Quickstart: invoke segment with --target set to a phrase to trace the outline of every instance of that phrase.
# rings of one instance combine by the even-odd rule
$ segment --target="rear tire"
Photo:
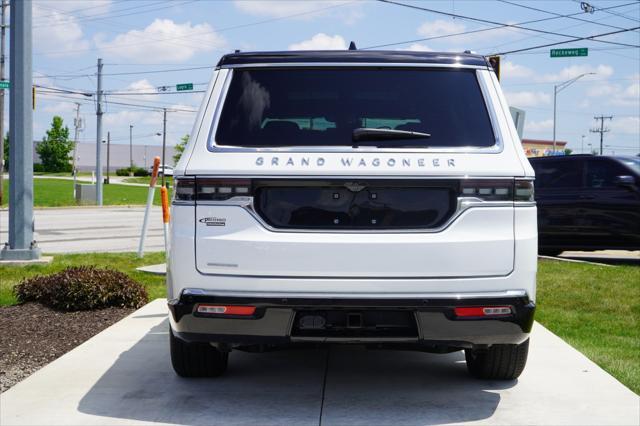
[[[171,360],[174,371],[181,377],[217,377],[224,373],[227,368],[228,360],[228,353],[221,351],[207,343],[188,343],[174,336],[173,332],[170,328],[170,348]]]
[[[527,360],[529,344],[529,338],[520,345],[513,345],[501,344],[493,345],[487,349],[481,350],[465,349],[465,356],[468,370],[470,374],[480,379],[501,380],[512,380],[518,378],[524,369]]]

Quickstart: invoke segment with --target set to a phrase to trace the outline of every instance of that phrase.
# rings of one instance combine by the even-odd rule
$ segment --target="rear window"
[[[252,147],[327,146],[351,146],[353,129],[360,128],[391,129],[429,133],[431,137],[424,139],[411,139],[411,146],[424,147],[490,147],[496,143],[486,106],[474,70],[462,69],[457,70],[376,68],[326,68],[322,69],[290,68],[235,69],[221,114],[215,138],[215,145]]]

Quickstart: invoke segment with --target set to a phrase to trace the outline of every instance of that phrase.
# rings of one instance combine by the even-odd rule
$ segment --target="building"
[[[537,157],[554,155],[553,146],[553,141],[548,140],[526,139],[521,139],[522,145],[524,150],[527,157]],[[566,147],[567,143],[566,141],[556,141],[556,150],[555,155],[563,155]]]
[[[103,170],[107,171],[107,160],[109,165],[109,169],[112,173],[117,169],[130,167],[130,148],[129,144],[119,144],[111,143],[109,149],[109,159],[107,159],[107,145],[103,142],[102,147],[101,158],[103,165]],[[157,156],[162,157],[162,146],[156,145],[138,145],[134,144],[132,147],[132,158],[134,166],[142,167],[146,169],[152,166],[154,157]],[[96,147],[95,143],[77,143],[76,164],[79,171],[91,171],[95,170],[96,160]],[[165,161],[167,165],[174,166],[173,157],[175,153],[174,146],[166,146]],[[34,163],[40,163],[40,158],[36,151],[36,145],[41,141],[34,141],[34,146],[33,159]]]

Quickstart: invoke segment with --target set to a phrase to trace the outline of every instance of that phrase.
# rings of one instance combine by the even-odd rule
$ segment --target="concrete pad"
[[[534,328],[528,366],[519,380],[506,382],[478,381],[467,376],[462,352],[441,355],[394,351],[367,351],[359,347],[333,346],[329,349],[280,351],[261,354],[232,353],[228,373],[219,379],[180,379],[172,372],[169,358],[165,301],[156,300],[47,366],[0,396],[0,425],[48,424],[85,425],[145,424],[452,424],[639,424],[640,398],[563,341],[538,324]]]
[[[53,261],[53,256],[42,256],[38,259],[24,260],[4,260],[0,259],[0,266],[20,266],[39,265],[48,264]]]
[[[135,269],[142,272],[145,272],[157,275],[166,275],[166,263],[161,264],[142,266]]]

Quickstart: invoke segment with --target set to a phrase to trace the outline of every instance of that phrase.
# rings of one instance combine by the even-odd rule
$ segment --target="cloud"
[[[428,21],[424,23],[418,28],[417,33],[425,38],[429,37],[433,37],[452,34],[466,31],[466,27],[463,23],[454,21],[444,20],[436,20],[434,21]]]
[[[516,64],[510,61],[505,61],[501,63],[501,78],[506,79],[529,78],[535,75],[534,70],[522,65]]]
[[[525,134],[526,132],[537,133],[545,133],[553,128],[553,119],[545,119],[547,120],[535,121],[526,121],[524,128]]]
[[[614,84],[606,82],[598,82],[598,84],[588,88],[587,92],[587,96],[592,97],[599,97],[606,98],[605,102],[610,105],[626,107],[633,107],[638,108],[640,105],[640,80],[636,74],[630,78],[634,80],[631,84],[626,85]]]
[[[505,92],[505,95],[508,101],[509,105],[522,108],[527,107],[532,107],[537,106],[541,104],[548,104],[552,97],[548,94],[543,92],[521,91],[519,92]]]
[[[469,28],[462,21],[437,19],[433,21],[427,21],[418,27],[417,34],[426,38],[437,38],[433,42],[444,43],[446,47],[437,49],[442,51],[486,50],[491,48],[480,45],[484,42],[498,40],[502,43],[510,41],[522,31],[508,27],[502,27],[489,30],[484,27],[477,27]],[[469,31],[478,31],[470,34],[452,35]]]
[[[307,20],[326,16],[331,14],[332,9],[342,5],[347,6],[347,8],[340,8],[339,18],[346,23],[350,24],[363,17],[363,15],[360,9],[360,5],[344,0],[328,0],[320,1],[316,0],[298,1],[244,0],[235,0],[234,4],[236,8],[246,13],[254,15],[265,16],[273,18],[294,17]]]
[[[134,61],[138,63],[146,63],[157,62],[159,57],[164,62],[183,62],[188,60],[199,53],[213,51],[224,47],[227,43],[220,35],[216,34],[211,26],[207,23],[192,25],[189,21],[179,25],[170,19],[157,19],[152,23],[142,30],[133,30],[117,35],[112,41],[103,41],[100,36],[95,39],[96,45],[101,49],[104,56],[117,57]]]
[[[308,40],[305,40],[301,42],[292,44],[289,46],[289,50],[345,50],[348,48],[344,38],[339,35],[330,36],[323,33],[318,33]]]
[[[609,126],[613,132],[636,135],[640,135],[640,117],[624,117],[618,118],[614,117]]]
[[[89,48],[89,42],[85,40],[82,28],[75,17],[70,15],[51,10],[46,10],[36,4],[33,7],[33,15],[34,19],[33,32],[33,43],[36,53],[40,53],[52,57],[69,56],[75,54],[74,51]]]
[[[399,48],[398,50],[406,51],[410,51],[429,52],[434,50],[432,49],[426,45],[421,43],[414,43],[409,46],[404,48]]]
[[[600,80],[605,79],[613,75],[614,71],[613,67],[601,64],[596,67],[589,65],[574,65],[564,68],[558,73],[545,74],[537,78],[536,81],[543,82],[562,82],[576,77],[582,74],[590,73],[594,73],[597,75],[588,75],[583,77],[582,81],[595,80]]]

